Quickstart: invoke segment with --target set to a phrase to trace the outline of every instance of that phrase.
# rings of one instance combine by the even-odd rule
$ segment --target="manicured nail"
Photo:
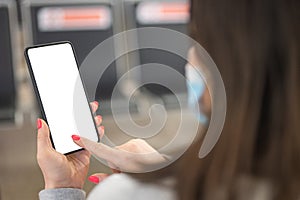
[[[91,182],[96,183],[94,184],[98,184],[100,181],[100,179],[96,176],[92,176],[94,175],[90,176],[89,176],[88,180]]]
[[[99,121],[102,120],[102,116],[101,115],[97,115],[97,118]]]
[[[99,104],[98,101],[94,101],[94,105],[95,103],[98,108]]]
[[[80,140],[80,136],[76,135],[72,135],[72,137],[71,135],[72,139],[76,141]]]
[[[38,118],[37,120],[37,124],[35,125],[37,125],[37,129],[40,129],[42,126],[42,120]]]
[[[104,126],[100,126],[101,131],[104,132],[105,129]]]

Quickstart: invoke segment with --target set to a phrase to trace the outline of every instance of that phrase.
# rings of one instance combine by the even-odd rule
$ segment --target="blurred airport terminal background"
[[[79,65],[83,62],[90,51],[103,41],[117,33],[136,28],[149,27],[159,27],[171,29],[186,34],[189,20],[189,6],[187,1],[179,0],[88,0],[84,1],[74,0],[0,0],[0,199],[38,199],[38,193],[43,187],[43,179],[36,162],[36,131],[35,122],[40,112],[35,98],[23,53],[25,47],[38,44],[61,41],[70,41],[74,45]],[[167,110],[168,118],[164,127],[157,136],[146,139],[155,147],[159,147],[172,138],[180,121],[180,114],[186,109],[179,106],[178,100],[186,102],[186,83],[177,79],[166,73],[162,73],[153,69],[142,68],[138,73],[132,74],[127,84],[133,84],[164,81],[176,88],[176,95],[166,87],[154,83],[145,85],[132,97],[129,106],[124,99],[130,95],[126,90],[126,85],[121,88],[117,88],[119,95],[118,113],[122,116],[122,110],[129,108],[135,121],[139,124],[145,124],[149,122],[148,109],[154,104],[160,104]],[[118,128],[111,113],[110,98],[117,82],[121,76],[136,66],[151,63],[157,63],[169,66],[184,76],[186,60],[166,51],[155,49],[138,49],[118,58],[107,67],[97,86],[96,94],[89,94],[91,86],[88,78],[84,79],[90,101],[96,100],[100,102],[99,114],[103,116],[103,124],[106,129],[106,134],[114,143],[119,144],[130,138]],[[113,54],[121,49],[125,49],[133,45],[139,45],[145,39],[143,35],[138,35],[134,38],[124,38],[107,49],[108,54]],[[110,170],[92,158],[91,168],[89,174],[102,171],[106,172]],[[189,45],[187,41],[175,41],[175,48],[187,52]],[[94,186],[90,183],[86,183],[85,190],[89,191]],[[100,62],[98,67],[102,67]]]

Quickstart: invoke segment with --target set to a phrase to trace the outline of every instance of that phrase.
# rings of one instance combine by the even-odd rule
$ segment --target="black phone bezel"
[[[58,41],[60,42],[55,42],[47,43],[31,46],[25,48],[24,52],[25,58],[29,71],[29,72],[33,86],[34,91],[37,99],[38,101],[39,106],[41,110],[42,117],[45,121],[48,125],[48,123],[43,105],[40,95],[35,78],[31,64],[28,54],[28,51],[31,49],[37,48],[62,44],[68,44],[71,46],[75,60],[76,60],[77,69],[79,73],[79,76],[81,80],[86,98],[87,104],[88,105],[90,110],[91,116],[93,119],[94,126],[97,134],[97,138],[98,138],[97,142],[100,142],[100,139],[98,131],[94,118],[91,108],[89,105],[89,104],[86,91],[86,87],[83,81],[82,80],[81,74],[80,74],[78,62],[76,54],[74,47],[70,41]],[[77,150],[76,150],[65,153],[63,154],[66,155],[71,154],[76,152],[84,150],[84,148],[82,148]],[[49,126],[50,138],[51,142],[54,149],[55,149],[55,145],[52,138],[50,127]]]

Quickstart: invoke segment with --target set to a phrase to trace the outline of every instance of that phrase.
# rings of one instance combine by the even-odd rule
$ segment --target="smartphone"
[[[63,154],[69,154],[83,149],[75,144],[70,136],[75,134],[85,137],[93,141],[99,142],[99,138],[97,129],[84,87],[79,71],[74,49],[70,42],[59,42],[29,47],[25,49],[25,56],[29,71],[37,98],[40,105],[42,116],[49,126],[52,144],[55,150]]]

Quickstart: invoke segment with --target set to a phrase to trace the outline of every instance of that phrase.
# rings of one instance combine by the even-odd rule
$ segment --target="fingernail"
[[[102,116],[101,115],[97,115],[98,120],[102,120]]]
[[[100,126],[101,131],[104,132],[104,128],[105,130],[104,126]]]
[[[71,135],[72,139],[76,141],[80,140],[80,136],[76,135],[72,135],[72,137]]]
[[[88,180],[91,182],[96,183],[94,184],[98,184],[100,181],[100,179],[96,176],[92,176],[94,175],[90,176],[89,176]]]
[[[96,101],[94,101],[94,105],[95,103],[98,108],[99,104],[97,101]]]
[[[35,125],[37,125],[37,129],[40,129],[42,127],[42,123],[41,119],[38,118],[37,120],[37,124]]]

